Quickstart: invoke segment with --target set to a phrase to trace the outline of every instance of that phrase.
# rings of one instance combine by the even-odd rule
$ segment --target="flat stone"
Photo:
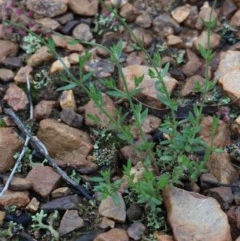
[[[54,59],[54,55],[49,51],[48,47],[44,46],[43,46],[40,48],[28,59],[27,64],[30,66],[35,67],[40,65],[44,63],[45,62],[47,62]]]
[[[60,16],[55,18],[55,20],[61,24],[62,25],[67,24],[68,22],[73,20],[74,18],[74,17],[73,13],[69,12],[70,13],[66,13]]]
[[[142,64],[144,60],[144,56],[142,54],[135,51],[131,53],[127,56],[127,57],[126,61],[128,65],[140,65]]]
[[[231,160],[229,154],[224,152],[225,153],[215,153],[211,154],[207,163],[207,167],[209,171],[218,181],[218,182],[226,184],[231,184],[236,180],[238,180],[239,176],[239,174],[237,170],[232,166]]]
[[[84,106],[85,112],[84,114],[85,118],[85,124],[91,126],[95,126],[106,127],[108,126],[110,121],[109,120],[106,116],[105,114],[104,114],[97,108],[92,100],[91,100]],[[106,95],[107,94],[102,93],[104,102],[103,105],[104,108],[113,119],[117,118],[116,117],[116,108],[114,103],[112,99]],[[89,119],[89,115],[93,115],[98,117],[100,121],[100,123],[95,123],[90,117]]]
[[[221,77],[220,78],[218,82],[222,87],[224,92],[233,100],[239,100],[240,96],[240,84],[238,80],[239,80],[240,74],[240,69],[236,69],[229,72]],[[238,105],[240,105],[240,101],[237,101]]]
[[[85,41],[91,41],[89,40],[93,39],[93,35],[89,26],[89,25],[82,23],[78,25],[73,29],[73,30],[72,34],[74,38],[79,39]]]
[[[220,79],[222,77],[226,74],[228,74],[233,70],[239,70],[240,68],[240,51],[228,50],[225,52],[221,52],[220,54],[220,58],[218,68],[215,73],[214,76],[216,79]]]
[[[78,109],[77,108],[75,100],[74,94],[72,90],[66,90],[62,92],[60,97],[59,98],[60,105],[62,109],[70,108],[70,109],[74,110]]]
[[[201,8],[197,18],[197,21],[195,26],[197,29],[201,29],[205,27],[204,26],[203,20],[206,21],[210,21],[217,20],[217,14],[215,10],[210,7],[208,2],[205,2]],[[211,16],[211,20],[210,18]]]
[[[205,191],[204,194],[205,195],[215,198],[219,203],[221,206],[223,210],[225,210],[229,209],[229,205],[233,203],[234,198],[231,187],[214,187],[216,188],[211,188]]]
[[[57,210],[66,210],[75,209],[77,210],[79,206],[80,201],[80,197],[78,195],[74,194],[75,195],[70,195],[63,197],[57,198],[47,202],[41,205],[41,209],[42,209],[48,212],[50,211]]]
[[[183,87],[181,92],[183,96],[187,96],[196,92],[195,87],[196,83],[199,83],[201,87],[204,85],[205,79],[198,75],[194,75],[186,79],[186,81]]]
[[[129,241],[129,238],[126,231],[122,229],[114,228],[109,231],[98,235],[93,241],[117,241],[115,240],[120,241]]]
[[[42,18],[36,21],[37,22],[41,24],[41,25],[48,29],[55,30],[57,30],[60,26],[60,25],[56,20],[49,18]]]
[[[59,232],[59,233],[61,237],[77,229],[84,227],[84,222],[82,218],[80,216],[79,218],[78,211],[76,210],[67,210],[64,214],[60,223]]]
[[[82,53],[84,50],[83,46],[79,43],[72,44],[68,43],[72,41],[75,39],[69,36],[61,36],[54,34],[53,33],[52,37],[56,46],[56,47],[60,47],[65,49],[71,52],[73,52]]]
[[[3,62],[3,64],[9,68],[21,68],[23,64],[23,61],[18,57],[6,57]]]
[[[15,83],[26,83],[27,79],[28,76],[30,82],[32,82],[33,78],[32,74],[31,74],[33,70],[34,69],[30,66],[26,65],[26,66],[20,68],[14,78]]]
[[[38,211],[40,204],[40,202],[34,197],[33,197],[26,207],[25,209],[30,212],[35,213]]]
[[[29,103],[28,98],[25,92],[19,87],[15,84],[11,83],[13,84],[10,84],[3,99],[6,101],[7,101],[8,105],[12,107],[14,111],[26,110]]]
[[[127,2],[127,3],[123,5],[120,9],[119,15],[125,19],[125,21],[129,23],[130,22],[134,22],[136,18],[137,14],[138,13],[136,8],[135,8],[133,4]]]
[[[24,208],[30,201],[29,197],[29,193],[26,191],[21,191],[23,192],[17,191],[13,191],[7,190],[0,199],[0,206],[4,207],[6,208],[14,205],[15,206],[18,208]]]
[[[213,145],[218,148],[223,148],[230,143],[231,143],[231,133],[229,127],[230,126],[223,121],[221,120],[218,121],[218,126],[216,130],[216,132],[213,138]],[[201,122],[202,130],[200,130],[199,134],[202,139],[209,145],[211,144],[212,138],[211,133],[213,122],[213,118],[210,116],[206,116],[208,117],[204,117]]]
[[[153,28],[156,33],[162,36],[166,36],[170,33],[169,32],[172,34],[176,34],[179,33],[180,29],[180,25],[168,14],[167,13],[163,13],[158,15],[153,19]]]
[[[51,194],[52,198],[58,198],[69,195],[71,193],[71,189],[68,187],[62,187],[55,189]]]
[[[156,239],[156,241],[174,241],[173,236],[166,234],[165,234],[162,232],[154,232],[154,234],[153,234]]]
[[[231,18],[238,9],[238,8],[235,3],[235,2],[230,1],[232,0],[226,0],[228,1],[224,1],[221,8],[222,9],[221,14],[227,18],[225,19],[227,19]]]
[[[173,35],[168,35],[167,38],[167,42],[168,46],[177,47],[182,47],[184,46],[183,41],[179,36]]]
[[[61,120],[68,125],[75,128],[81,128],[83,124],[83,117],[75,112],[70,108],[66,108],[61,111],[60,116]]]
[[[151,15],[144,13],[142,14],[137,16],[136,20],[135,21],[135,22],[139,27],[144,28],[149,28],[151,26],[152,22],[152,20]]]
[[[2,62],[8,57],[15,56],[17,53],[19,48],[18,44],[12,42],[7,40],[0,40],[0,47],[1,45],[0,52],[0,63],[4,63]]]
[[[60,181],[61,177],[58,173],[56,173],[52,167],[46,166],[36,166],[31,169],[26,178],[32,183],[32,187],[34,190],[36,192],[42,196],[43,198],[47,198],[49,196],[53,189],[55,189],[58,185]]]
[[[163,104],[158,100],[157,95],[160,93],[156,90],[155,85],[157,79],[153,79],[148,75],[148,71],[150,70],[155,71],[150,67],[142,65],[132,65],[127,67],[123,68],[123,73],[126,79],[127,84],[129,91],[131,91],[136,88],[135,87],[134,78],[137,77],[144,76],[142,81],[138,87],[142,89],[140,93],[135,97],[141,100],[145,104],[154,108],[162,108]],[[177,84],[177,80],[167,75],[166,75],[163,80],[166,86],[166,87],[170,94],[173,91]],[[120,87],[123,91],[124,89],[123,84],[121,78],[120,80]]]
[[[172,11],[171,10],[171,14],[173,18],[173,19],[179,23],[181,23],[187,19],[187,18],[190,14],[191,8],[190,10],[190,5],[187,4],[176,8]]]
[[[42,16],[51,18],[63,14],[67,11],[67,1],[58,1],[54,0],[50,1],[46,0],[42,0],[41,2],[36,0],[27,0],[26,5],[28,9],[28,10],[32,11],[37,14]]]
[[[99,228],[104,229],[110,228],[114,228],[115,226],[115,221],[112,220],[106,217],[103,217],[100,224],[99,223]]]
[[[146,234],[147,228],[141,223],[138,222],[131,224],[128,228],[127,230],[128,236],[134,240],[141,240],[144,234],[145,232]]]
[[[205,49],[207,49],[208,43],[208,32],[205,30],[204,30],[193,43],[195,49],[199,50],[199,45],[203,45],[201,46]],[[215,49],[219,47],[221,42],[221,37],[220,35],[213,32],[210,32],[210,37],[209,35],[210,43],[210,49],[214,50]]]
[[[52,74],[57,72],[61,72],[65,70],[66,69],[70,69],[71,65],[68,59],[68,57],[63,57],[65,58],[61,58],[61,60],[57,60],[53,62],[50,68],[49,72]]]
[[[234,29],[239,29],[240,27],[239,20],[240,22],[240,10],[239,10],[234,13],[234,14],[231,18],[229,23],[231,27],[236,28]]]
[[[24,191],[30,189],[32,186],[31,182],[25,178],[21,177],[13,177],[9,185],[9,189],[15,191]],[[3,181],[5,185],[8,179],[8,177],[5,177],[4,176]]]
[[[55,101],[42,100],[35,106],[34,111],[34,118],[37,120],[41,120],[47,118],[51,115],[53,108],[56,103]]]
[[[58,160],[62,160],[68,162],[74,161],[79,159],[79,156],[87,156],[92,149],[91,141],[89,135],[85,132],[68,126],[64,124],[60,123],[55,120],[51,119],[45,119],[40,122],[38,133],[37,132],[37,137],[41,140],[48,150],[52,157]]]
[[[98,7],[99,3],[98,0],[93,0],[89,1],[83,0],[69,0],[68,4],[69,8],[73,13],[84,16],[92,16],[96,15],[98,11]]]
[[[199,193],[190,192],[174,187],[168,187],[164,189],[163,196],[167,211],[168,220],[170,224],[176,241],[180,241],[191,240],[195,237],[199,240],[217,241],[232,241],[230,230],[230,227],[228,223],[227,215],[221,210],[220,206],[215,199],[198,194]]]
[[[14,165],[16,160],[13,158],[14,154],[15,154],[21,150],[23,146],[23,142],[18,135],[12,128],[8,127],[2,128],[4,127],[0,128],[0,173],[3,173],[11,169]]]
[[[139,28],[135,28],[134,27],[133,32],[137,40],[141,43],[142,43],[145,48],[147,48],[149,46],[153,39],[151,34],[146,31],[145,29],[138,27]],[[135,43],[135,39],[131,39],[134,41]]]
[[[106,199],[102,200],[99,206],[99,214],[103,216],[115,220],[113,221],[121,222],[125,222],[126,218],[126,208],[125,203],[121,195],[119,193],[119,205],[116,205],[112,198],[113,197],[107,197]]]
[[[12,80],[13,80],[14,76],[14,75],[13,71],[8,69],[2,68],[0,68],[0,81],[4,82],[8,82]]]

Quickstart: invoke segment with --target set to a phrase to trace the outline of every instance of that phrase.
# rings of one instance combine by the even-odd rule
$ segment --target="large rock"
[[[175,241],[198,240],[217,241],[232,241],[230,230],[226,214],[221,210],[220,206],[216,200],[210,197],[206,197],[197,193],[190,192],[174,187],[168,187],[163,191],[164,202],[166,206],[168,219],[173,231]]]
[[[199,45],[202,45],[204,49],[207,49],[208,45],[208,37],[210,40],[210,49],[217,49],[215,48],[219,47],[221,41],[221,37],[220,35],[213,32],[210,32],[210,36],[209,37],[208,31],[203,31],[193,43],[195,49],[199,50]]]
[[[143,80],[139,86],[142,90],[141,91],[138,95],[137,98],[145,104],[156,108],[162,108],[163,104],[158,100],[157,95],[160,93],[155,89],[155,84],[157,80],[156,78],[152,79],[148,74],[149,70],[155,71],[154,70],[154,69],[150,67],[142,65],[131,65],[124,68],[123,69],[123,73],[126,79],[126,81],[129,91],[131,91],[136,88],[135,85],[134,78],[144,76]],[[171,94],[177,84],[177,80],[167,75],[167,76],[164,77],[164,82],[168,91]],[[120,79],[120,89],[124,89],[122,81],[122,79]]]
[[[129,241],[129,238],[126,231],[122,229],[116,228],[114,228],[109,231],[98,235],[93,241]]]
[[[110,196],[103,200],[102,201],[99,206],[99,214],[105,217],[110,218],[118,222],[125,222],[126,218],[126,206],[124,201],[121,195],[119,194],[118,196],[119,200],[119,204],[117,205],[114,201],[112,197],[110,197]]]
[[[46,166],[35,166],[37,167],[33,167],[27,176],[27,180],[28,180],[32,183],[32,187],[34,190],[36,192],[42,196],[44,198],[48,197],[52,191],[52,190],[56,188],[59,183],[61,176],[57,173],[56,173],[52,167]]]
[[[23,145],[23,142],[19,137],[15,131],[11,128],[0,128],[0,173],[3,173],[11,169],[13,166],[15,162],[15,160],[13,157],[15,153],[20,151]]]
[[[68,210],[65,212],[60,224],[59,231],[60,236],[63,236],[71,232],[84,226],[84,221],[80,216],[79,218],[78,211],[76,210]]]
[[[215,153],[211,154],[207,163],[207,167],[209,171],[218,181],[218,182],[226,184],[231,184],[235,181],[238,180],[239,176],[238,172],[232,165],[229,154],[224,152],[225,153]]]
[[[237,11],[236,11],[234,15],[232,17],[229,23],[231,27],[233,27],[235,29],[239,29],[240,27],[240,10],[239,10]]]
[[[218,68],[216,72],[215,73],[215,78],[218,79],[219,79],[226,74],[228,74],[233,70],[238,69],[239,71],[240,67],[240,51],[227,50],[226,52],[221,52],[220,57]]]
[[[62,14],[66,12],[67,10],[67,1],[61,0],[62,1],[52,0],[51,1],[45,0],[40,0],[42,1],[34,0],[27,0],[26,4],[27,8],[37,14],[42,16],[51,18]]]
[[[110,123],[110,122],[109,118],[96,107],[93,100],[91,100],[85,105],[84,110],[85,108],[85,124],[90,126],[94,126],[107,127]],[[102,93],[103,99],[103,107],[114,120],[116,117],[116,108],[114,103],[112,99],[106,95],[107,94]],[[98,117],[99,121],[99,123],[96,123],[88,116],[91,115]]]
[[[216,134],[215,132],[213,138],[211,133],[213,126],[213,118],[210,116],[206,116],[208,117],[204,117],[201,122],[202,129],[199,133],[200,137],[209,145],[211,145],[212,137],[213,139],[213,145],[218,148],[223,148],[231,142],[231,133],[229,127],[224,121],[220,120],[218,120],[218,125],[216,129]]]
[[[224,75],[219,79],[219,83],[222,87],[224,92],[234,101],[234,100],[238,100],[237,102],[239,106],[240,104],[240,100],[239,102],[240,96],[240,84],[239,80],[240,76],[240,69],[235,69]]]
[[[45,119],[40,122],[38,133],[37,132],[37,136],[45,145],[48,150],[50,155],[56,159],[64,161],[67,163],[75,162],[82,157],[86,157],[91,150],[92,146],[89,135],[85,132],[68,126],[64,124],[60,123],[55,120],[51,119]]]
[[[99,4],[98,0],[90,0],[92,1],[84,0],[69,0],[69,8],[73,13],[85,16],[93,16],[97,14],[98,10],[98,4]]]
[[[3,99],[6,101],[7,101],[8,105],[12,107],[13,109],[13,110],[17,111],[22,110],[26,110],[29,103],[28,98],[25,92],[19,87],[15,84],[11,83],[13,84],[10,84]]]
[[[14,205],[15,206],[18,208],[24,208],[30,201],[29,196],[29,192],[27,191],[21,191],[23,192],[17,191],[13,191],[7,190],[0,199],[0,206],[4,207],[6,208]]]
[[[35,67],[40,65],[53,59],[54,59],[54,55],[49,51],[48,47],[44,46],[43,46],[40,48],[28,59],[27,64],[30,66]]]
[[[5,57],[15,56],[17,53],[19,48],[18,44],[12,42],[7,40],[0,40],[0,47],[1,45],[0,52],[0,63],[1,63],[7,58]]]

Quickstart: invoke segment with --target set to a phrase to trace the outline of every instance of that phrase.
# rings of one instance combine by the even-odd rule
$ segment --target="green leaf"
[[[156,76],[155,72],[151,69],[149,67],[148,71],[148,75],[152,78],[156,78]]]
[[[55,51],[55,43],[52,37],[51,37],[49,38],[48,39],[48,46],[50,50]]]
[[[162,71],[161,70],[161,75],[163,79],[167,74],[170,66],[170,63],[167,63],[164,67]]]
[[[173,161],[173,156],[170,156],[164,155],[159,158],[163,161]]]
[[[93,76],[94,72],[90,72],[88,73],[83,76],[82,83],[83,83]]]
[[[113,192],[112,194],[112,198],[114,202],[114,203],[116,206],[120,206],[120,198],[118,193],[117,192]]]
[[[78,86],[77,83],[69,83],[69,84],[62,87],[57,88],[57,91],[69,90],[73,89]]]
[[[89,177],[89,181],[96,182],[102,182],[105,180],[101,177]]]
[[[158,183],[158,187],[161,191],[162,190],[169,184],[170,180],[170,175],[169,173],[166,173],[162,174],[159,178]]]
[[[92,120],[95,124],[99,124],[101,121],[99,117],[95,115],[91,114],[86,115],[88,116],[88,118]]]
[[[126,97],[126,93],[119,90],[111,90],[106,92],[111,96],[115,97],[124,98]]]
[[[137,75],[134,79],[135,88],[136,87],[138,87],[140,85],[144,78],[144,73],[142,76],[138,76],[137,78]]]
[[[162,63],[162,59],[160,54],[158,51],[154,53],[153,58],[152,60],[155,66],[161,67]]]
[[[207,50],[203,49],[205,48],[200,44],[198,45],[201,56],[205,59],[207,59]]]

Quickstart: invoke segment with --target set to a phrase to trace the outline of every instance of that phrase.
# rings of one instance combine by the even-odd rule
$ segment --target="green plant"
[[[97,14],[95,17],[94,22],[95,26],[93,30],[92,31],[97,33],[97,34],[101,35],[107,30],[105,29],[117,32],[119,30],[120,26],[120,24],[117,18],[116,17],[117,9],[113,9],[111,12],[107,11],[101,14]]]
[[[21,46],[26,53],[28,54],[32,54],[36,52],[41,46],[41,42],[38,37],[35,36],[30,33],[28,35],[23,37],[22,44]]]
[[[2,127],[6,127],[6,125],[3,118],[0,118],[0,129]]]
[[[100,196],[99,197],[100,200],[103,200],[110,196],[111,197],[112,197],[114,202],[116,205],[120,205],[119,195],[119,191],[122,181],[121,179],[117,180],[113,182],[111,180],[111,172],[109,168],[108,170],[104,171],[103,170],[100,174],[102,175],[99,177],[92,177],[91,176],[90,181],[95,182],[98,184],[94,186],[94,191],[99,192]]]
[[[11,240],[18,240],[13,237],[18,234],[23,230],[23,226],[20,224],[18,224],[12,221],[9,222],[8,223],[7,228],[0,228],[0,237],[4,240],[9,240],[11,237]]]
[[[140,93],[141,89],[140,85],[144,76],[139,76],[134,79],[135,88],[132,90],[129,89],[119,60],[123,52],[123,43],[121,41],[109,48],[107,48],[97,43],[80,41],[75,40],[86,45],[102,48],[108,52],[110,61],[114,63],[119,74],[124,89],[119,89],[114,79],[102,79],[101,82],[107,89],[106,93],[110,96],[116,99],[121,98],[127,100],[129,107],[129,112],[123,112],[120,108],[116,114],[116,118],[114,118],[108,113],[104,107],[104,101],[103,94],[94,84],[91,80],[93,73],[84,73],[84,65],[90,60],[91,54],[87,51],[79,57],[79,79],[74,76],[71,72],[64,64],[56,50],[54,42],[50,37],[47,41],[42,38],[42,43],[48,47],[65,67],[66,72],[68,76],[68,84],[57,90],[64,90],[79,87],[85,91],[98,109],[102,113],[108,118],[109,122],[108,129],[116,132],[118,137],[124,142],[134,147],[138,154],[139,160],[141,160],[145,169],[143,176],[137,183],[133,182],[133,177],[130,171],[130,166],[126,167],[125,174],[128,178],[128,186],[129,190],[135,192],[139,202],[146,205],[149,211],[149,226],[156,228],[163,224],[154,222],[161,209],[162,201],[161,191],[169,184],[176,184],[186,179],[196,181],[199,175],[205,171],[205,165],[210,155],[215,149],[211,140],[210,145],[206,145],[199,137],[199,133],[201,129],[201,122],[203,115],[203,109],[208,92],[214,88],[216,81],[210,80],[208,71],[214,54],[210,47],[210,35],[216,24],[216,20],[212,20],[211,15],[209,21],[203,21],[208,33],[208,42],[206,50],[203,46],[199,45],[199,50],[200,54],[205,61],[205,81],[203,86],[196,86],[201,94],[197,104],[194,108],[193,112],[182,122],[177,119],[176,112],[179,104],[170,94],[163,80],[168,73],[170,66],[168,62],[164,67],[162,64],[161,54],[157,51],[152,58],[137,39],[129,25],[118,15],[116,11],[113,11],[115,17],[124,28],[128,31],[132,38],[136,43],[137,48],[144,53],[152,67],[148,73],[151,78],[156,79],[155,86],[158,93],[158,99],[162,103],[170,110],[170,114],[165,116],[160,129],[163,133],[168,134],[169,138],[161,142],[159,147],[155,152],[155,144],[148,141],[142,128],[142,124],[148,115],[148,109],[144,108],[142,104],[133,100],[136,95]],[[111,183],[111,175],[110,170],[101,173],[101,177],[96,177],[91,180],[98,183],[93,190],[100,193],[100,200],[112,195],[114,201],[118,204],[118,193],[121,183],[121,179]],[[131,132],[131,128],[126,121],[127,116],[132,116],[134,120],[133,125],[139,130],[141,143],[136,143]],[[218,120],[215,116],[213,123],[211,135],[212,139],[216,131]],[[203,151],[205,152],[201,160],[195,160],[194,156]],[[110,13],[112,9],[101,0],[100,1]],[[98,116],[90,116],[94,121],[99,122]],[[181,63],[183,55],[176,57]]]
[[[45,230],[46,233],[47,231],[47,235],[50,235],[52,239],[50,240],[55,241],[59,240],[59,234],[57,230],[55,230],[54,226],[54,222],[58,219],[59,215],[57,210],[55,210],[53,214],[49,215],[48,219],[48,223],[46,225],[46,221],[44,221],[47,217],[47,213],[46,215],[42,209],[41,211],[32,216],[32,224],[31,226],[32,230],[36,231],[41,230]]]
[[[49,75],[47,70],[46,69],[42,69],[34,75],[33,85],[34,89],[38,90],[49,86],[51,82],[51,79]]]

